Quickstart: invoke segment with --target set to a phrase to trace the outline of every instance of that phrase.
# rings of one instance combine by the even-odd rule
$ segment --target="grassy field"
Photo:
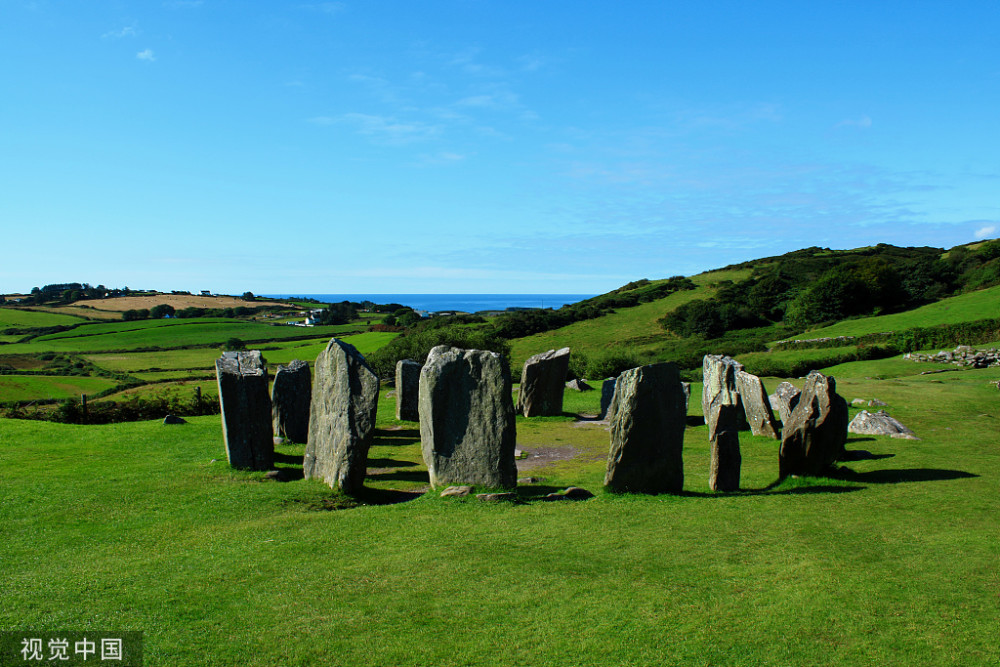
[[[42,327],[79,324],[85,322],[83,318],[70,315],[47,312],[43,312],[2,307],[0,311],[0,330],[12,327],[22,328],[33,327]]]
[[[893,314],[842,321],[836,324],[807,332],[796,337],[801,339],[843,336],[854,336],[872,333],[895,331],[918,327],[923,327],[941,324],[951,324],[998,317],[998,309],[997,305],[1000,301],[1000,286],[997,286],[945,299],[913,310]]]
[[[0,556],[5,572],[0,622],[5,629],[115,629],[144,631],[147,665],[871,665],[992,665],[1000,661],[995,632],[1000,620],[1000,396],[990,382],[1000,378],[1000,368],[873,380],[884,360],[844,370],[837,383],[844,397],[880,397],[922,440],[853,437],[847,448],[869,450],[875,458],[850,463],[835,479],[789,480],[775,487],[777,442],[742,434],[743,492],[717,495],[708,491],[708,447],[705,427],[688,428],[685,442],[686,494],[674,497],[612,496],[600,491],[609,438],[604,428],[565,418],[518,419],[518,446],[528,453],[520,472],[542,480],[520,488],[523,503],[496,505],[419,495],[427,483],[414,424],[392,420],[392,399],[383,393],[364,504],[352,503],[318,482],[267,482],[261,473],[232,471],[225,462],[218,417],[202,417],[176,428],[155,422],[83,427],[0,419]],[[576,483],[599,494],[586,502],[540,502],[541,494]],[[294,478],[301,465],[302,446],[280,446],[278,464]],[[598,392],[567,395],[567,406],[583,412],[597,405]]]
[[[589,353],[615,349],[628,348],[638,352],[656,347],[667,335],[657,321],[668,312],[689,301],[707,298],[715,292],[713,285],[725,280],[737,281],[747,277],[752,273],[748,270],[717,271],[692,276],[691,280],[698,285],[698,289],[676,292],[662,299],[628,308],[622,308],[611,314],[589,320],[580,321],[559,329],[517,339],[512,342],[512,367],[519,368],[527,358],[537,353],[568,346],[576,350]]]
[[[79,398],[81,394],[91,395],[114,387],[117,383],[113,380],[100,377],[78,376],[18,375],[0,375],[0,402],[74,398]]]

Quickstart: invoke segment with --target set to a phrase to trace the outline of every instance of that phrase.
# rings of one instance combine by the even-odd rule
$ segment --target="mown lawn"
[[[677,497],[611,496],[600,491],[608,433],[565,417],[518,420],[519,442],[539,482],[521,487],[521,504],[448,501],[430,493],[413,498],[426,483],[415,425],[392,420],[392,399],[384,393],[364,505],[354,505],[315,481],[265,482],[262,473],[233,471],[225,464],[219,417],[201,417],[175,428],[155,422],[84,427],[0,419],[0,562],[4,563],[0,623],[6,629],[114,629],[145,631],[147,665],[962,665],[1000,663],[996,631],[1000,618],[1000,405],[999,369],[875,380],[876,361],[863,374],[837,376],[844,397],[880,397],[922,440],[852,437],[847,448],[869,450],[874,458],[849,463],[836,479],[790,480],[775,487],[777,442],[741,434],[744,492],[716,495],[708,491],[708,447],[705,427],[687,428],[685,447],[685,494]],[[540,502],[539,495],[575,482],[599,494],[587,502]],[[280,468],[300,469],[302,445],[278,446]],[[595,393],[567,396],[567,407],[594,407]]]

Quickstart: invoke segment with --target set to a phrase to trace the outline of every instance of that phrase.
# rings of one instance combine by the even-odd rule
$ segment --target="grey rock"
[[[293,360],[286,366],[280,365],[275,375],[271,393],[273,431],[275,436],[282,437],[296,443],[304,443],[308,440],[312,384],[311,373],[307,362],[300,360]]]
[[[396,400],[396,420],[418,421],[419,417],[418,401],[419,395],[419,384],[421,364],[415,360],[405,359],[397,362],[395,370]]]
[[[877,435],[895,435],[900,434],[913,435],[913,431],[889,415],[883,410],[873,413],[862,409],[848,425],[848,432],[856,434]]]
[[[440,495],[442,497],[458,497],[467,496],[471,494],[473,487],[466,485],[459,485],[455,486],[450,486],[443,490]]]
[[[541,416],[557,416],[562,414],[563,394],[569,362],[570,348],[566,347],[558,350],[552,350],[534,355],[525,362],[522,373],[516,410],[526,417]]]
[[[578,378],[565,383],[566,388],[574,390],[583,392],[588,391],[592,391],[594,387],[592,387],[583,380]]]
[[[541,499],[547,501],[564,501],[569,500],[563,493],[554,492],[548,494]]]
[[[593,493],[580,487],[572,486],[567,488],[563,492],[563,496],[568,499],[581,500],[589,499],[594,497]]]
[[[661,363],[627,370],[618,377],[612,403],[609,407],[611,442],[604,485],[613,491],[640,493],[678,493],[682,491],[684,478],[682,453],[685,424],[685,401],[677,367],[672,363]]]
[[[851,405],[856,406],[861,406],[868,405],[868,402],[864,399],[860,398],[856,398],[851,400]]]
[[[710,407],[711,415],[707,422],[709,426],[710,454],[710,468],[709,485],[712,490],[728,492],[739,490],[741,467],[741,458],[737,414],[738,406],[733,404],[717,403]]]
[[[231,467],[266,470],[272,468],[274,451],[270,399],[268,391],[268,375],[260,351],[225,352],[216,362],[216,369],[224,440],[228,459]]]
[[[776,388],[774,393],[769,398],[772,406],[778,410],[780,420],[783,424],[787,423],[792,412],[798,403],[801,394],[800,390],[789,382],[781,382]]]
[[[746,422],[742,399],[737,389],[735,375],[737,370],[743,370],[743,365],[737,361],[727,356],[717,355],[705,355],[703,362],[702,412],[711,432],[710,420],[712,413],[712,406],[724,404],[738,406],[737,413],[737,426],[741,429],[745,427]]]
[[[352,345],[333,338],[317,358],[311,404],[309,434],[303,462],[303,471],[306,479],[321,479],[333,488],[349,493],[356,493],[362,489],[366,475],[368,451],[374,437],[379,388],[379,378],[368,366],[363,356]]]
[[[515,501],[519,498],[515,492],[497,492],[493,493],[485,493],[477,494],[476,496],[478,500],[486,502],[494,502]]]
[[[173,415],[166,415],[163,421],[163,425],[174,425],[185,424],[188,422],[180,417]]]
[[[780,429],[774,418],[771,404],[760,378],[743,370],[737,370],[735,375],[737,389],[741,397],[747,421],[753,434],[763,436],[780,439]]]
[[[784,426],[779,454],[779,477],[784,478],[791,475],[818,476],[828,471],[835,461],[844,459],[848,420],[848,408],[846,400],[837,394],[835,379],[814,371],[808,375],[798,403]]]
[[[420,374],[419,394],[420,430],[423,458],[428,470],[432,488],[453,484],[468,484],[499,488],[512,488],[516,486],[517,471],[514,456],[516,434],[509,368],[504,359],[495,352],[437,346],[431,350]]]
[[[874,398],[867,402],[869,407],[886,407],[888,404],[876,398]]]
[[[528,484],[534,484],[540,482],[541,480],[540,478],[532,477],[517,478],[517,485]]]
[[[599,419],[603,419],[608,418],[608,410],[612,402],[614,394],[616,379],[618,378],[607,378],[602,383],[601,406]]]

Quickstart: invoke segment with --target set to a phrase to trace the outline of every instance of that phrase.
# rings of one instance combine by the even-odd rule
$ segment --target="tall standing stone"
[[[709,424],[710,454],[710,468],[709,487],[715,491],[739,491],[741,468],[741,458],[737,414],[738,406],[730,404],[717,404],[711,405],[712,418],[705,421]]]
[[[735,376],[737,389],[741,398],[747,421],[753,434],[780,439],[780,431],[777,423],[774,418],[769,398],[759,377],[741,369],[736,371]]]
[[[419,417],[418,401],[419,397],[419,383],[421,364],[415,360],[405,359],[397,362],[395,373],[396,413],[396,420],[418,421]]]
[[[783,428],[779,459],[779,476],[783,478],[789,475],[800,475],[817,476],[827,471],[835,461],[842,459],[845,453],[848,422],[848,403],[836,393],[836,380],[813,370],[808,376],[798,402]]]
[[[419,384],[419,418],[423,458],[428,470],[432,487],[464,484],[500,488],[516,488],[517,473],[514,453],[516,440],[514,408],[511,396],[512,386],[509,368],[505,360],[495,352],[476,350],[465,350],[442,345],[433,348],[421,370]]]
[[[601,405],[599,418],[604,419],[609,417],[608,412],[614,395],[617,378],[607,378],[602,382]]]
[[[797,404],[801,395],[801,391],[789,382],[781,382],[776,388],[774,394],[768,397],[772,405],[778,410],[779,418],[783,424],[787,423],[790,416]]]
[[[232,467],[265,470],[272,468],[274,448],[267,370],[260,352],[256,350],[225,353],[216,362],[216,367],[223,432],[228,460]]]
[[[737,405],[737,425],[741,430],[746,427],[746,419],[742,400],[736,386],[735,377],[736,370],[743,370],[743,365],[730,357],[721,355],[706,355],[703,359],[703,376],[702,409],[707,425],[710,419],[711,407],[718,404],[726,404]]]
[[[516,409],[526,417],[543,416],[557,416],[562,414],[563,396],[571,349],[567,347],[556,350],[552,350],[534,355],[525,362],[522,373],[517,405]]]
[[[274,378],[271,395],[273,432],[275,436],[284,437],[295,443],[306,443],[308,438],[312,383],[311,373],[307,362],[300,360],[293,360],[287,366],[279,365]]]
[[[672,363],[660,363],[627,370],[618,377],[612,403],[609,407],[611,442],[604,485],[613,491],[639,493],[678,493],[682,492],[684,479],[682,454],[686,412],[684,394],[677,367]]]
[[[368,451],[374,436],[379,388],[378,376],[368,367],[363,356],[351,345],[334,338],[316,360],[310,415],[309,435],[303,463],[305,479],[322,479],[332,488],[355,494],[362,489],[366,473]]]

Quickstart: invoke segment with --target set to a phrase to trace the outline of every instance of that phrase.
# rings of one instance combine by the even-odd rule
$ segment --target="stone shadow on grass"
[[[842,468],[837,471],[831,473],[829,477],[846,481],[875,484],[885,484],[909,482],[945,481],[949,480],[975,478],[980,476],[975,474],[957,470],[927,468],[889,469],[861,472],[856,472],[846,468]]]
[[[280,463],[303,464],[303,455],[294,455],[275,452],[273,455],[273,461],[276,463]]]
[[[367,477],[381,481],[379,482],[392,480],[412,482],[420,482],[430,484],[428,471],[419,471],[395,470],[377,473],[369,473]]]
[[[687,497],[708,498],[721,498],[745,496],[780,495],[836,494],[854,492],[863,490],[867,487],[861,486],[819,485],[796,487],[785,489],[779,489],[775,488],[779,483],[777,481],[761,489],[743,489],[732,492],[713,492],[685,491],[678,495]]]
[[[397,468],[418,466],[418,464],[414,462],[387,458],[369,458],[367,464],[367,468]]]

